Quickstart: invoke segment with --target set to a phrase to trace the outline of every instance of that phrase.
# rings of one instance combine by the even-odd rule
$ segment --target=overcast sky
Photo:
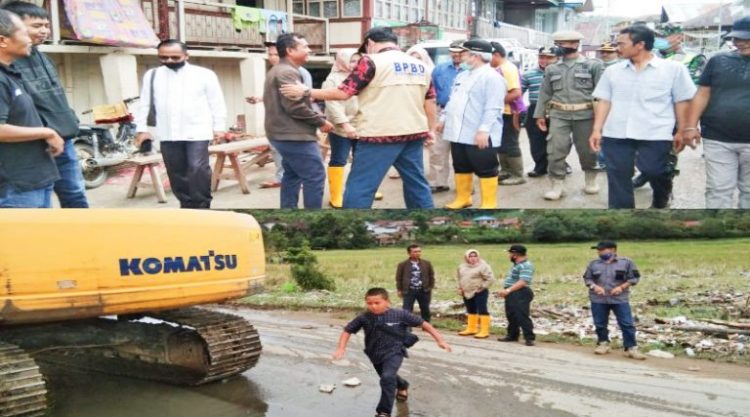
[[[629,17],[634,17],[646,15],[659,14],[663,5],[679,6],[684,5],[707,4],[718,4],[718,0],[594,0],[595,8],[595,14],[602,15]],[[725,0],[727,4],[730,1]]]

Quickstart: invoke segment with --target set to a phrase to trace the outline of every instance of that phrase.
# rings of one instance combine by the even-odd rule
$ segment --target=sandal
[[[408,389],[406,390],[401,390],[397,391],[396,399],[401,402],[404,402],[408,400]]]

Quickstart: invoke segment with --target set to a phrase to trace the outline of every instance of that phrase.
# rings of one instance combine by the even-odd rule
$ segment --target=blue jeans
[[[381,395],[380,400],[376,408],[376,413],[386,413],[391,414],[397,390],[403,390],[409,388],[409,383],[397,374],[404,358],[402,355],[392,355],[383,362],[378,364],[373,364],[377,373],[380,377]]]
[[[66,139],[65,142],[63,153],[54,158],[60,174],[60,179],[54,183],[54,191],[59,201],[61,208],[89,208],[86,196],[83,176],[74,145],[72,140]]]
[[[318,143],[314,141],[290,141],[270,140],[271,144],[282,155],[284,172],[280,193],[280,205],[282,209],[298,208],[300,188],[303,188],[303,203],[305,209],[321,209],[322,205],[326,174]]]
[[[38,189],[27,191],[21,191],[12,185],[6,184],[0,191],[0,208],[52,208],[51,197],[54,184],[50,183],[49,185]]]
[[[328,136],[331,152],[328,167],[342,167],[346,166],[350,152],[355,148],[356,144],[355,140],[337,135],[331,132]]]
[[[635,208],[635,202],[632,181],[635,164],[640,172],[649,180],[653,190],[653,203],[668,200],[671,189],[672,180],[668,168],[668,158],[673,145],[671,140],[652,141],[648,140],[619,139],[604,137],[602,143],[602,148],[607,168],[608,194],[608,208]]]
[[[371,208],[375,194],[390,166],[394,166],[400,175],[403,182],[403,196],[407,209],[434,208],[430,187],[425,177],[423,159],[423,140],[416,140],[407,142],[395,143],[377,143],[361,142],[357,143],[356,154],[346,184],[343,204],[343,208]]]
[[[623,343],[625,350],[637,346],[636,337],[636,331],[629,303],[612,304],[596,303],[591,303],[591,311],[597,335],[597,344],[609,342],[608,324],[610,311],[614,312],[618,325],[622,331],[623,339]]]

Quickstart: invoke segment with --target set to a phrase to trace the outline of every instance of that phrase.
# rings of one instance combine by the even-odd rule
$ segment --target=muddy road
[[[649,358],[645,363],[624,359],[618,351],[604,357],[595,357],[589,349],[543,344],[533,347],[498,342],[493,339],[478,340],[446,335],[454,350],[450,355],[439,349],[427,334],[417,330],[421,340],[412,350],[400,374],[412,383],[408,403],[397,405],[395,416],[455,417],[460,416],[590,416],[617,415],[630,417],[747,416],[750,409],[750,368],[685,359],[666,360]],[[95,374],[55,371],[49,383],[54,405],[53,417],[179,417],[240,417],[372,416],[379,394],[378,380],[364,354],[362,333],[353,337],[345,360],[333,364],[330,359],[344,320],[331,315],[242,309],[233,311],[251,320],[259,330],[265,347],[259,365],[241,376],[204,387],[188,388]],[[342,380],[358,377],[363,384],[355,388],[343,387]],[[333,394],[318,393],[319,384],[337,384]],[[698,371],[688,371],[689,367],[700,367]]]

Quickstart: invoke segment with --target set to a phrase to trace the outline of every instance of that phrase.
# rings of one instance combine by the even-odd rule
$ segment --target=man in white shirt
[[[210,208],[211,198],[211,169],[209,163],[208,145],[211,140],[223,137],[226,126],[226,107],[218,79],[214,71],[189,64],[186,44],[175,40],[164,40],[157,48],[161,66],[146,72],[143,81],[140,104],[135,114],[135,121],[137,125],[136,145],[152,137],[148,131],[148,119],[152,119],[155,139],[158,139],[173,192],[180,202],[181,208]]]
[[[672,147],[678,152],[684,147],[683,138],[688,106],[696,91],[686,67],[678,62],[663,60],[652,53],[655,37],[653,31],[643,25],[634,25],[621,31],[618,40],[618,48],[624,60],[607,68],[592,94],[598,101],[595,107],[595,121],[589,141],[592,151],[597,152],[603,149],[607,165],[608,195],[609,208],[635,209],[632,179],[634,162],[640,171],[650,182],[653,189],[652,208],[668,208],[672,187],[672,183],[667,161]],[[678,129],[673,136],[675,124]]]

